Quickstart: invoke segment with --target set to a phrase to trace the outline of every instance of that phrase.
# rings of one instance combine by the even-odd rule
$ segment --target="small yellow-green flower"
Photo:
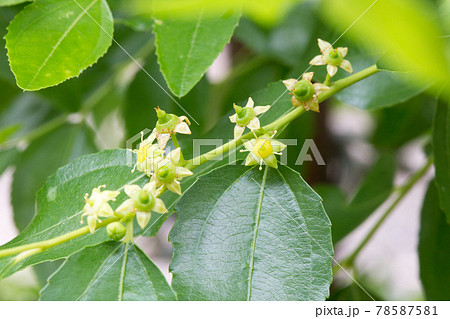
[[[164,158],[156,164],[153,170],[151,180],[155,183],[157,187],[164,185],[171,191],[180,195],[182,194],[180,183],[180,180],[184,177],[189,176],[193,174],[190,170],[182,166],[181,165],[181,148],[177,148],[172,151]]]
[[[152,133],[149,137],[144,140],[143,137],[143,132],[141,132],[141,143],[139,144],[139,148],[135,150],[131,150],[132,152],[137,154],[137,161],[133,168],[132,173],[137,169],[138,171],[143,172],[149,175],[158,161],[162,160],[164,152],[159,146],[158,144],[153,144],[157,134]]]
[[[254,107],[254,102],[250,96],[245,107],[237,106],[239,105],[234,104],[235,114],[229,117],[231,122],[236,124],[234,131],[234,139],[237,139],[241,137],[246,127],[252,131],[260,128],[260,122],[257,115],[261,114],[267,111],[271,107],[270,105],[262,106],[258,106]]]
[[[274,168],[278,167],[277,163],[277,159],[275,155],[281,155],[281,151],[285,149],[286,145],[278,141],[273,139],[269,134],[265,134],[255,139],[252,139],[244,143],[246,150],[250,152],[246,158],[245,163],[246,166],[256,165],[259,164],[261,171],[263,163],[264,164]]]
[[[310,61],[310,65],[327,65],[327,72],[329,75],[331,77],[335,75],[339,67],[350,73],[354,73],[350,62],[344,59],[348,52],[348,48],[339,47],[335,49],[333,49],[332,45],[324,40],[318,39],[318,43],[320,50],[322,54],[315,57]]]
[[[116,212],[125,215],[131,212],[135,213],[138,224],[143,230],[150,220],[152,211],[159,213],[166,213],[167,210],[163,201],[157,197],[158,193],[155,182],[150,182],[145,185],[142,188],[137,185],[125,185],[125,192],[130,198],[126,200],[117,208]]]
[[[162,110],[158,107],[156,110],[158,119],[156,126],[153,132],[156,136],[160,148],[163,149],[166,145],[170,138],[172,134],[180,133],[181,134],[192,134],[189,127],[190,123],[189,119],[185,116],[177,116],[173,114],[169,114]]]
[[[311,81],[313,77],[313,72],[308,73],[304,73],[301,80],[292,79],[284,80],[283,82],[289,91],[292,96],[291,101],[295,107],[304,106],[306,110],[311,110],[319,113],[318,94],[330,88],[321,83],[312,83]]]
[[[85,204],[83,209],[82,220],[83,223],[83,217],[87,215],[87,221],[90,232],[93,233],[95,232],[97,222],[101,222],[100,217],[114,217],[114,212],[108,202],[111,201],[115,201],[117,196],[121,193],[118,191],[101,191],[101,188],[107,187],[104,184],[98,187],[93,189],[91,195],[85,193]]]

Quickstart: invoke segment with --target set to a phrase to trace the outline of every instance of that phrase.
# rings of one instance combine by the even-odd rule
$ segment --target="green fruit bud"
[[[299,101],[304,102],[308,101],[313,97],[314,93],[314,87],[311,82],[304,80],[300,80],[299,82],[295,84],[293,89],[294,97]]]
[[[164,111],[158,108],[159,109],[156,109],[158,120],[156,124],[156,130],[161,133],[165,133],[169,132],[174,131],[176,126],[179,124],[179,117],[173,114],[168,114]]]
[[[114,222],[112,223],[107,225],[106,230],[109,238],[113,239],[114,240],[119,241],[125,236],[126,232],[126,228],[122,223],[118,222]]]
[[[332,50],[329,50],[329,51],[325,53],[324,58],[326,63],[331,65],[338,66],[341,64],[344,58],[340,52],[336,49]]]
[[[236,124],[240,126],[245,126],[249,124],[251,120],[253,120],[254,119],[256,115],[254,109],[249,107],[245,107],[238,111],[236,109],[237,113]]]
[[[142,189],[134,194],[132,198],[133,200],[134,207],[139,211],[146,212],[150,212],[152,208],[153,208],[155,204],[155,200],[153,195],[149,192],[145,190]]]
[[[175,179],[176,175],[176,167],[171,163],[167,163],[166,165],[159,168],[156,173],[156,177],[160,182],[165,183],[169,183],[173,181]]]

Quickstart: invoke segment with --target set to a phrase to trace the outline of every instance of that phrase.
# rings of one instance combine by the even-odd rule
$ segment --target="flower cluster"
[[[100,217],[114,217],[114,212],[108,201],[115,201],[117,196],[121,193],[118,191],[101,191],[101,188],[106,188],[105,184],[93,189],[91,195],[85,193],[85,205],[84,205],[82,217],[87,216],[87,221],[90,232],[93,233],[96,231],[97,222],[101,222]]]
[[[133,239],[133,218],[136,217],[137,222],[141,228],[145,228],[150,221],[152,211],[162,214],[167,212],[165,204],[159,197],[165,188],[180,195],[182,194],[180,183],[182,178],[193,174],[189,169],[185,168],[180,147],[176,148],[166,155],[164,149],[171,137],[178,133],[185,134],[190,134],[189,121],[186,117],[167,113],[159,108],[156,109],[158,119],[155,128],[146,139],[141,131],[141,141],[138,148],[130,151],[136,154],[136,162],[131,172],[137,170],[144,173],[150,177],[150,181],[141,188],[139,185],[127,185],[123,188],[128,199],[121,203],[115,211],[108,202],[114,201],[121,191],[102,191],[103,185],[93,189],[91,195],[85,194],[85,205],[83,209],[82,219],[87,216],[89,231],[94,234],[98,223],[102,223],[101,217],[119,219],[108,224],[106,230],[110,239],[127,241]]]
[[[307,110],[319,112],[319,106],[318,95],[324,91],[329,89],[330,80],[336,73],[339,67],[350,73],[354,73],[350,62],[344,59],[348,53],[348,48],[339,47],[334,49],[331,44],[318,38],[318,43],[320,51],[322,54],[315,57],[310,61],[310,65],[314,65],[318,66],[323,65],[327,65],[327,77],[324,83],[312,83],[314,72],[304,73],[301,80],[293,79],[284,80],[283,82],[292,96],[291,101],[294,107],[302,106]]]
[[[167,187],[167,189],[180,195],[182,194],[180,183],[181,178],[194,174],[188,169],[183,166],[184,162],[182,159],[181,147],[177,147],[165,156],[165,147],[170,137],[177,133],[186,134],[191,134],[190,130],[188,126],[189,122],[185,116],[179,117],[173,114],[169,114],[157,107],[158,121],[155,128],[148,138],[144,139],[142,137],[138,150],[130,150],[137,154],[137,161],[135,168],[151,177],[151,182],[157,187]],[[158,143],[154,144],[156,138]]]
[[[192,134],[189,127],[190,123],[187,117],[167,113],[158,107],[156,111],[158,120],[152,133],[145,139],[141,132],[141,141],[138,148],[130,151],[136,154],[137,159],[132,171],[137,170],[144,173],[150,177],[150,181],[142,187],[135,185],[125,185],[124,190],[128,198],[114,211],[109,202],[115,201],[120,192],[116,191],[101,190],[105,184],[93,189],[91,195],[86,194],[82,217],[87,216],[88,229],[92,234],[103,220],[99,218],[113,218],[107,222],[107,235],[114,240],[123,240],[127,241],[133,239],[133,218],[136,217],[138,225],[144,229],[150,221],[152,212],[163,213],[167,212],[165,204],[159,197],[165,190],[169,190],[181,196],[182,192],[180,181],[184,178],[193,174],[185,165],[183,155],[175,134]],[[254,138],[243,142],[245,149],[240,152],[250,152],[245,160],[245,166],[258,165],[261,170],[263,164],[275,168],[279,166],[275,155],[280,155],[287,145],[274,139],[276,131],[269,134],[261,125],[258,116],[268,111],[272,105],[256,106],[253,100],[250,96],[245,107],[234,104],[235,114],[229,117],[230,121],[236,124],[234,130],[234,138],[237,144],[243,137],[243,133],[247,127],[253,134]],[[307,110],[319,112],[319,93],[329,89],[330,78],[335,75],[339,67],[351,73],[353,72],[350,62],[345,59],[348,49],[340,47],[334,49],[331,44],[318,38],[318,44],[322,54],[315,57],[311,60],[310,65],[327,65],[327,77],[324,83],[312,83],[314,72],[304,73],[301,79],[289,79],[282,81],[292,95],[291,100],[294,107],[303,107]],[[171,138],[175,148],[167,154],[165,148]]]

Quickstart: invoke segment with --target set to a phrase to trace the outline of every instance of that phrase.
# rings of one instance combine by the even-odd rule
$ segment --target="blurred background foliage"
[[[180,139],[189,158],[191,138],[231,138],[232,127],[227,118],[233,103],[244,104],[249,96],[261,101],[269,99],[282,87],[278,80],[299,76],[308,69],[311,58],[318,54],[317,37],[349,48],[348,58],[356,72],[377,62],[379,67],[387,70],[357,84],[321,104],[321,115],[310,112],[298,119],[283,131],[280,138],[297,138],[298,144],[288,146],[288,165],[299,171],[324,199],[324,204],[333,223],[334,242],[338,242],[361,224],[386,200],[393,188],[396,173],[410,169],[400,156],[404,147],[414,142],[424,146],[429,142],[437,96],[441,92],[444,99],[449,99],[448,91],[441,91],[450,75],[450,1],[446,0],[387,0],[259,1],[211,1],[191,0],[131,1],[109,0],[115,21],[113,38],[145,68],[145,73],[114,43],[107,54],[78,77],[54,87],[34,92],[21,92],[8,65],[4,39],[0,48],[0,174],[9,168],[12,172],[11,203],[17,230],[23,230],[33,217],[36,193],[48,177],[60,167],[77,157],[107,148],[125,147],[125,141],[145,128],[151,129],[156,121],[155,107],[159,106],[167,111],[183,115],[180,109],[146,73],[150,74],[166,91],[170,91],[156,54],[155,37],[152,33],[154,19],[187,19],[198,14],[200,9],[214,17],[218,14],[229,16],[243,14],[231,40],[213,68],[190,90],[176,94],[183,97],[175,99],[199,122],[191,124],[192,136]],[[0,283],[0,299],[32,299],[59,262],[33,268],[39,279],[37,286],[13,288],[7,283]],[[333,124],[342,109],[365,110],[363,132],[352,132],[353,123],[345,122],[350,130],[335,130]],[[323,167],[308,161],[300,166],[294,165],[305,139],[314,139],[327,165]],[[338,283],[333,288],[330,300],[365,300],[360,288]],[[0,31],[3,38],[12,19],[27,3],[0,8]],[[383,289],[369,280],[364,280],[373,294],[383,299]],[[324,81],[324,68],[312,67],[317,81]],[[363,145],[363,156],[355,156],[353,149],[354,144]],[[335,79],[346,76],[342,70]],[[358,122],[358,116],[349,118]]]

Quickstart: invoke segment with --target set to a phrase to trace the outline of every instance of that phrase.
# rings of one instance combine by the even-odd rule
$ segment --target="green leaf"
[[[11,165],[13,164],[19,155],[19,151],[15,148],[10,148],[12,149],[5,150],[1,150],[0,153],[0,175]]]
[[[350,201],[346,201],[344,196],[337,188],[328,186],[316,188],[317,192],[324,198],[324,204],[332,223],[333,242],[337,243],[366,220],[379,206],[385,202],[392,192],[395,173],[395,159],[390,155],[383,155],[375,164],[367,174],[353,197]]]
[[[420,95],[408,101],[391,108],[381,109],[377,115],[378,124],[371,139],[372,142],[376,147],[391,150],[397,150],[406,143],[418,137],[429,133],[431,130],[436,103],[436,101],[426,95]]]
[[[176,300],[176,296],[166,281],[162,273],[150,259],[135,244],[126,244],[118,242],[106,242],[99,245],[87,248],[69,257],[57,272],[49,278],[48,283],[41,292],[40,300],[51,300],[74,301],[84,300],[121,301],[154,300],[164,301],[169,300]]]
[[[436,181],[441,207],[445,213],[448,222],[450,225],[450,169],[449,171],[450,163],[450,103],[440,100],[437,107],[434,120],[433,131],[433,149],[436,174]]]
[[[239,25],[236,29],[235,36],[247,46],[259,54],[271,57],[287,65],[296,65],[305,54],[312,39],[313,34],[317,27],[318,21],[316,12],[318,3],[304,2],[291,9],[281,22],[268,31],[247,19],[242,19]]]
[[[192,18],[198,16],[198,12],[203,10],[206,15],[216,15],[220,14],[231,15],[233,11],[242,10],[246,15],[263,25],[270,26],[278,22],[294,5],[303,0],[281,0],[277,1],[269,0],[249,0],[245,1],[239,0],[217,1],[193,0],[187,2],[184,0],[173,0],[169,1],[163,0],[157,0],[150,2],[146,0],[133,0],[128,8],[131,12],[135,12],[146,15],[156,15],[164,17],[169,17],[177,19],[183,19]]]
[[[81,228],[80,221],[84,202],[83,195],[91,192],[93,188],[103,184],[110,190],[121,190],[127,184],[133,183],[142,186],[150,180],[142,173],[131,173],[131,153],[125,150],[107,150],[99,153],[84,156],[59,169],[55,174],[49,177],[45,185],[38,191],[36,206],[37,213],[30,225],[11,241],[0,247],[0,249],[15,247],[26,244],[50,239]],[[32,256],[7,271],[4,275],[7,276],[28,266],[43,262],[64,258],[85,247],[90,246],[109,240],[104,229],[92,234],[88,234],[49,249],[41,253]],[[4,271],[13,257],[0,258],[0,273]],[[127,198],[123,192],[113,204],[114,207]],[[160,227],[160,223],[156,224],[151,227]]]
[[[173,287],[180,299],[185,300],[324,300],[328,295],[332,277],[331,264],[333,253],[329,220],[323,208],[320,197],[310,188],[297,172],[283,166],[279,170],[271,169],[260,170],[256,167],[245,167],[240,164],[217,169],[199,179],[186,193],[177,205],[178,219],[170,234],[170,239],[174,248],[171,269],[173,276]]]
[[[10,6],[32,1],[33,0],[0,0],[0,6]]]
[[[356,107],[360,109],[369,110],[374,110],[399,104],[405,102],[423,92],[429,85],[424,84],[420,85],[411,84],[409,80],[411,74],[407,72],[401,72],[381,71],[345,89],[334,96],[337,99],[342,102]],[[348,58],[351,62],[356,73],[357,72],[374,64],[377,59],[369,56],[361,50],[352,50],[350,45]],[[340,71],[337,77],[341,77],[345,71]]]
[[[15,17],[9,26],[6,41],[11,68],[16,77],[17,85],[25,90],[37,90],[47,87],[56,85],[70,78],[77,76],[85,69],[93,64],[106,52],[112,41],[113,27],[113,19],[109,8],[105,0],[80,0],[76,2],[72,0],[40,0],[29,5]]]
[[[157,53],[162,72],[171,91],[177,96],[181,97],[188,93],[201,78],[229,41],[238,22],[240,17],[240,12],[235,12],[230,15],[224,12],[219,15],[213,17],[206,14],[202,10],[197,13],[195,17],[182,19],[165,17],[154,24],[154,31],[156,38]]]
[[[439,204],[438,192],[434,181],[431,181],[423,204],[421,216],[421,224],[418,249],[419,253],[420,269],[420,275],[427,300],[449,300],[450,296],[450,287],[448,284],[450,281],[450,269],[448,266],[450,262],[450,251],[448,243],[450,242],[450,227],[446,222],[446,217]]]
[[[13,138],[20,138],[52,119],[58,114],[53,111],[48,103],[34,93],[27,93],[29,92],[18,95],[12,102],[0,115],[0,127],[15,127],[17,128],[12,134],[8,135],[6,141],[7,141]]]
[[[11,194],[11,201],[13,208],[15,224],[19,230],[23,230],[31,221],[35,213],[36,193],[45,183],[47,177],[55,173],[57,169],[78,157],[90,153],[95,153],[97,149],[93,142],[92,132],[82,125],[65,125],[35,141],[21,154],[15,163],[16,169],[14,173]]]

